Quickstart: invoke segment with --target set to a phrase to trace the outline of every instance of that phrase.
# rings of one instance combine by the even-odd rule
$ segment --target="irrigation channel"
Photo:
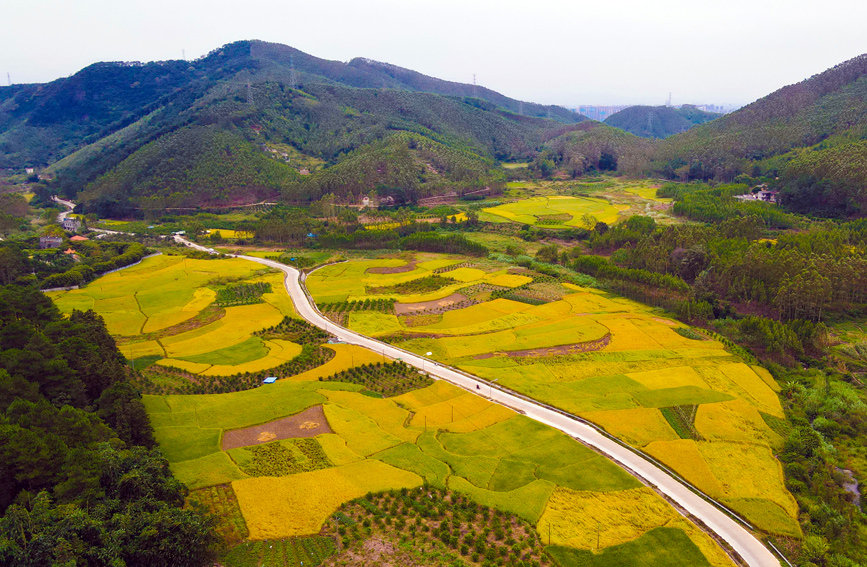
[[[330,321],[319,312],[303,281],[302,274],[296,269],[275,261],[244,255],[232,256],[259,263],[285,272],[284,283],[299,315],[312,324],[329,332],[345,343],[357,345],[411,365],[438,379],[443,379],[466,390],[520,412],[537,421],[557,429],[595,449],[641,481],[653,487],[699,521],[732,549],[748,567],[780,567],[780,561],[765,545],[744,526],[714,504],[710,498],[687,486],[667,471],[641,454],[601,432],[579,418],[506,389],[487,381],[345,328]],[[214,249],[193,243],[178,234],[173,238],[180,243],[198,250],[216,254]]]

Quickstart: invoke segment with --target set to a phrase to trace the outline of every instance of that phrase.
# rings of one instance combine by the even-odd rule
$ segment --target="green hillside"
[[[627,108],[610,116],[604,120],[605,124],[621,129],[640,137],[649,138],[665,138],[688,130],[697,125],[705,123],[720,117],[719,114],[703,111],[691,105],[685,105],[680,108],[661,106],[635,106]]]
[[[564,109],[523,103],[486,89],[444,81],[393,66],[362,59],[346,63],[322,60],[286,46],[255,41],[231,43],[196,61],[137,64],[106,63],[94,65],[69,78],[42,85],[0,89],[0,166],[18,170],[25,165],[44,165],[54,191],[84,202],[84,208],[109,217],[165,208],[243,204],[282,197],[289,202],[306,202],[331,192],[339,196],[373,190],[392,194],[400,201],[447,190],[459,192],[497,184],[503,176],[495,170],[494,160],[527,161],[535,156],[549,131],[584,119]]]
[[[654,148],[652,142],[602,123],[594,122],[587,122],[553,131],[557,136],[545,142],[545,151],[536,159],[536,167],[544,167],[544,160],[550,160],[552,166],[573,177],[594,171],[615,171],[628,175],[641,175],[645,173]]]
[[[862,140],[867,131],[867,55],[862,55],[796,84],[787,86],[739,110],[714,121],[669,138],[660,143],[656,155],[655,169],[673,178],[682,177],[704,179],[717,178],[730,179],[740,173],[764,173],[768,168],[764,161],[797,148],[812,146],[834,136],[849,135]]]

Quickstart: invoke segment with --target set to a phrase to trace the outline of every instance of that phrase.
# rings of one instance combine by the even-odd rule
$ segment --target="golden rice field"
[[[287,477],[260,477],[233,481],[232,486],[235,492],[252,540],[273,539],[318,533],[327,518],[337,510],[342,504],[371,492],[417,487],[423,484],[422,478],[413,473],[393,467],[380,461],[369,459],[323,470],[297,474]]]
[[[535,197],[482,210],[487,213],[498,216],[517,223],[533,225],[542,224],[547,227],[580,227],[585,226],[581,218],[585,215],[592,215],[597,221],[613,224],[619,220],[619,212],[628,209],[629,205],[614,205],[603,199],[587,197],[555,196]]]
[[[480,503],[517,514],[540,527],[540,533],[547,532],[540,517],[553,518],[559,508],[555,496],[577,481],[586,493],[619,502],[640,488],[640,484],[608,461],[567,436],[440,380],[425,388],[384,400],[362,395],[357,385],[306,379],[282,380],[271,386],[227,394],[188,396],[144,396],[158,441],[176,476],[193,488],[231,483],[252,540],[271,539],[318,533],[329,516],[344,503],[371,492],[416,487],[426,482],[466,494]],[[247,476],[233,460],[234,453],[221,450],[220,440],[224,431],[268,422],[321,404],[333,433],[321,433],[314,438],[331,465],[325,469],[279,476]],[[678,527],[710,558],[723,552],[703,540],[704,534],[686,522]],[[645,525],[646,508],[639,511],[623,508],[628,524]],[[659,516],[672,517],[678,514],[657,497],[661,509],[653,509]],[[585,545],[584,540],[576,539],[567,545]],[[535,478],[534,468],[545,478]]]
[[[403,259],[389,258],[344,262],[323,267],[311,273],[306,280],[307,286],[317,303],[327,303],[363,300],[369,298],[397,298],[404,303],[426,302],[444,298],[469,285],[485,283],[505,287],[516,287],[530,281],[524,276],[509,274],[505,267],[494,271],[463,267],[441,274],[442,276],[454,279],[455,283],[432,292],[401,295],[390,293],[372,295],[367,292],[368,288],[390,286],[433,275],[434,270],[467,261],[465,257],[450,258],[431,254],[419,254],[416,258],[416,263],[411,271],[385,274],[368,272],[372,268],[396,268],[407,266],[408,262]]]
[[[204,376],[220,376],[263,371],[286,363],[301,352],[301,346],[284,340],[261,341],[252,337],[255,332],[278,324],[285,316],[295,316],[293,304],[283,285],[283,273],[264,271],[261,265],[240,259],[195,260],[180,256],[161,255],[146,259],[141,264],[100,278],[82,289],[50,293],[60,310],[68,313],[75,309],[93,309],[105,319],[109,332],[123,339],[119,349],[129,359],[160,357],[156,364],[173,367]],[[270,283],[272,292],[261,295],[261,303],[224,307],[218,318],[206,324],[195,324],[195,319],[214,304],[220,282]]]
[[[748,365],[715,340],[693,340],[675,332],[681,325],[638,303],[594,289],[564,283],[562,299],[537,306],[499,298],[443,313],[440,319],[426,326],[403,327],[402,320],[389,314],[376,325],[348,320],[353,329],[380,330],[381,335],[403,334],[399,346],[469,372],[589,419],[623,440],[650,453],[710,495],[728,502],[750,522],[771,533],[790,534],[797,530],[795,501],[784,485],[781,467],[772,454],[783,441],[762,416],[784,418],[776,383],[765,369]],[[369,267],[406,265],[406,260],[383,259],[344,263],[307,282],[315,298],[322,297],[338,288],[350,297],[361,297],[370,277],[381,287],[429,275],[418,263],[412,271],[394,274],[366,274]],[[440,403],[415,412],[410,422],[412,427],[427,425],[457,431],[473,431],[473,420],[443,422],[457,403]],[[600,341],[606,341],[587,351],[540,357],[534,350]],[[490,428],[502,416],[479,414],[475,421]],[[397,295],[399,303],[414,303],[416,296]],[[489,261],[485,268],[489,274],[497,273],[498,266]],[[449,294],[461,288],[450,285]],[[683,423],[669,419],[689,419]]]

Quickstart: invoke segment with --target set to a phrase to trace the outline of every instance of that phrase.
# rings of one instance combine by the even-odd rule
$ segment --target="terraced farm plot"
[[[274,539],[318,533],[324,523],[342,504],[371,492],[417,487],[423,484],[422,478],[416,474],[396,468],[377,460],[365,460],[346,465],[284,477],[262,477],[239,480],[232,483],[252,539]]]
[[[130,360],[156,356],[156,369],[166,366],[205,376],[225,376],[248,372],[259,372],[284,364],[301,353],[301,345],[282,340],[265,340],[252,336],[255,332],[279,323],[284,316],[294,316],[294,306],[283,286],[283,274],[263,271],[260,265],[240,259],[195,260],[180,256],[161,255],[145,259],[141,264],[100,278],[82,289],[52,294],[61,310],[92,308],[105,318],[109,331],[120,338],[120,351]],[[258,294],[254,304],[219,308],[213,305],[224,282],[243,281],[249,287],[270,288],[271,292]]]
[[[261,269],[259,265],[239,259],[211,260],[195,260],[180,256],[159,255],[146,259],[136,266],[104,276],[82,289],[56,292],[51,295],[62,312],[69,312],[74,308],[80,308],[83,302],[92,301],[94,309],[106,318],[108,330],[115,335],[130,336],[157,331],[178,324],[191,318],[205,306],[209,294],[201,292],[197,295],[196,290],[217,277],[248,277]]]
[[[760,475],[777,461],[766,460],[772,448],[780,448],[781,438],[766,422],[784,416],[778,395],[779,387],[765,370],[750,367],[716,340],[695,340],[677,331],[681,325],[635,302],[593,289],[563,284],[562,299],[537,306],[499,299],[445,312],[429,324],[408,326],[390,335],[399,346],[459,368],[591,420],[635,446],[661,455],[664,445],[702,439],[702,451],[675,450],[664,461],[677,472],[721,498],[735,498],[747,519],[776,533],[791,532],[791,526],[780,520],[762,523],[762,510],[782,510],[794,526],[796,512],[789,504],[791,497],[777,480],[763,493],[722,486],[716,478],[702,478],[720,464],[712,446],[725,453],[737,445],[754,447],[736,452],[750,475]],[[410,423],[411,427],[429,426],[458,433],[473,431],[472,422],[451,417],[452,402],[437,402],[415,411]],[[492,481],[493,472],[475,476],[463,460],[464,480],[480,489],[508,486],[529,477],[526,467],[515,466]],[[690,408],[689,423],[672,422],[679,408]],[[500,420],[483,425],[497,427]],[[398,306],[408,298],[399,295]],[[542,214],[533,208],[527,214]],[[749,499],[760,498],[764,505]]]
[[[595,217],[597,221],[613,224],[619,220],[619,211],[629,209],[624,205],[612,205],[607,200],[586,197],[552,196],[550,197],[535,197],[514,202],[483,210],[487,213],[496,215],[517,223],[533,225],[543,225],[547,227],[578,227],[583,226],[582,216],[587,215]]]
[[[358,394],[359,385],[334,382],[284,380],[265,388],[219,395],[185,396],[146,396],[145,401],[158,439],[176,475],[194,488],[231,483],[252,540],[314,535],[337,507],[368,492],[416,487],[425,483],[463,493],[480,503],[514,513],[535,525],[557,487],[616,493],[635,489],[640,484],[607,460],[568,437],[456,387],[440,381],[387,400]],[[287,434],[296,438],[306,422],[317,422],[316,437],[279,440],[275,426],[285,421],[295,428]],[[320,404],[332,433],[323,433],[319,409]],[[246,436],[246,441],[231,440],[229,429]]]

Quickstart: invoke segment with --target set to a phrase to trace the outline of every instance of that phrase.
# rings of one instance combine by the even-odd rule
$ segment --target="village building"
[[[70,232],[74,232],[80,229],[82,225],[82,221],[76,218],[71,218],[67,217],[61,221],[61,225],[63,229]]]
[[[44,236],[39,238],[39,244],[41,249],[55,248],[59,248],[64,240],[60,237],[50,236]]]

